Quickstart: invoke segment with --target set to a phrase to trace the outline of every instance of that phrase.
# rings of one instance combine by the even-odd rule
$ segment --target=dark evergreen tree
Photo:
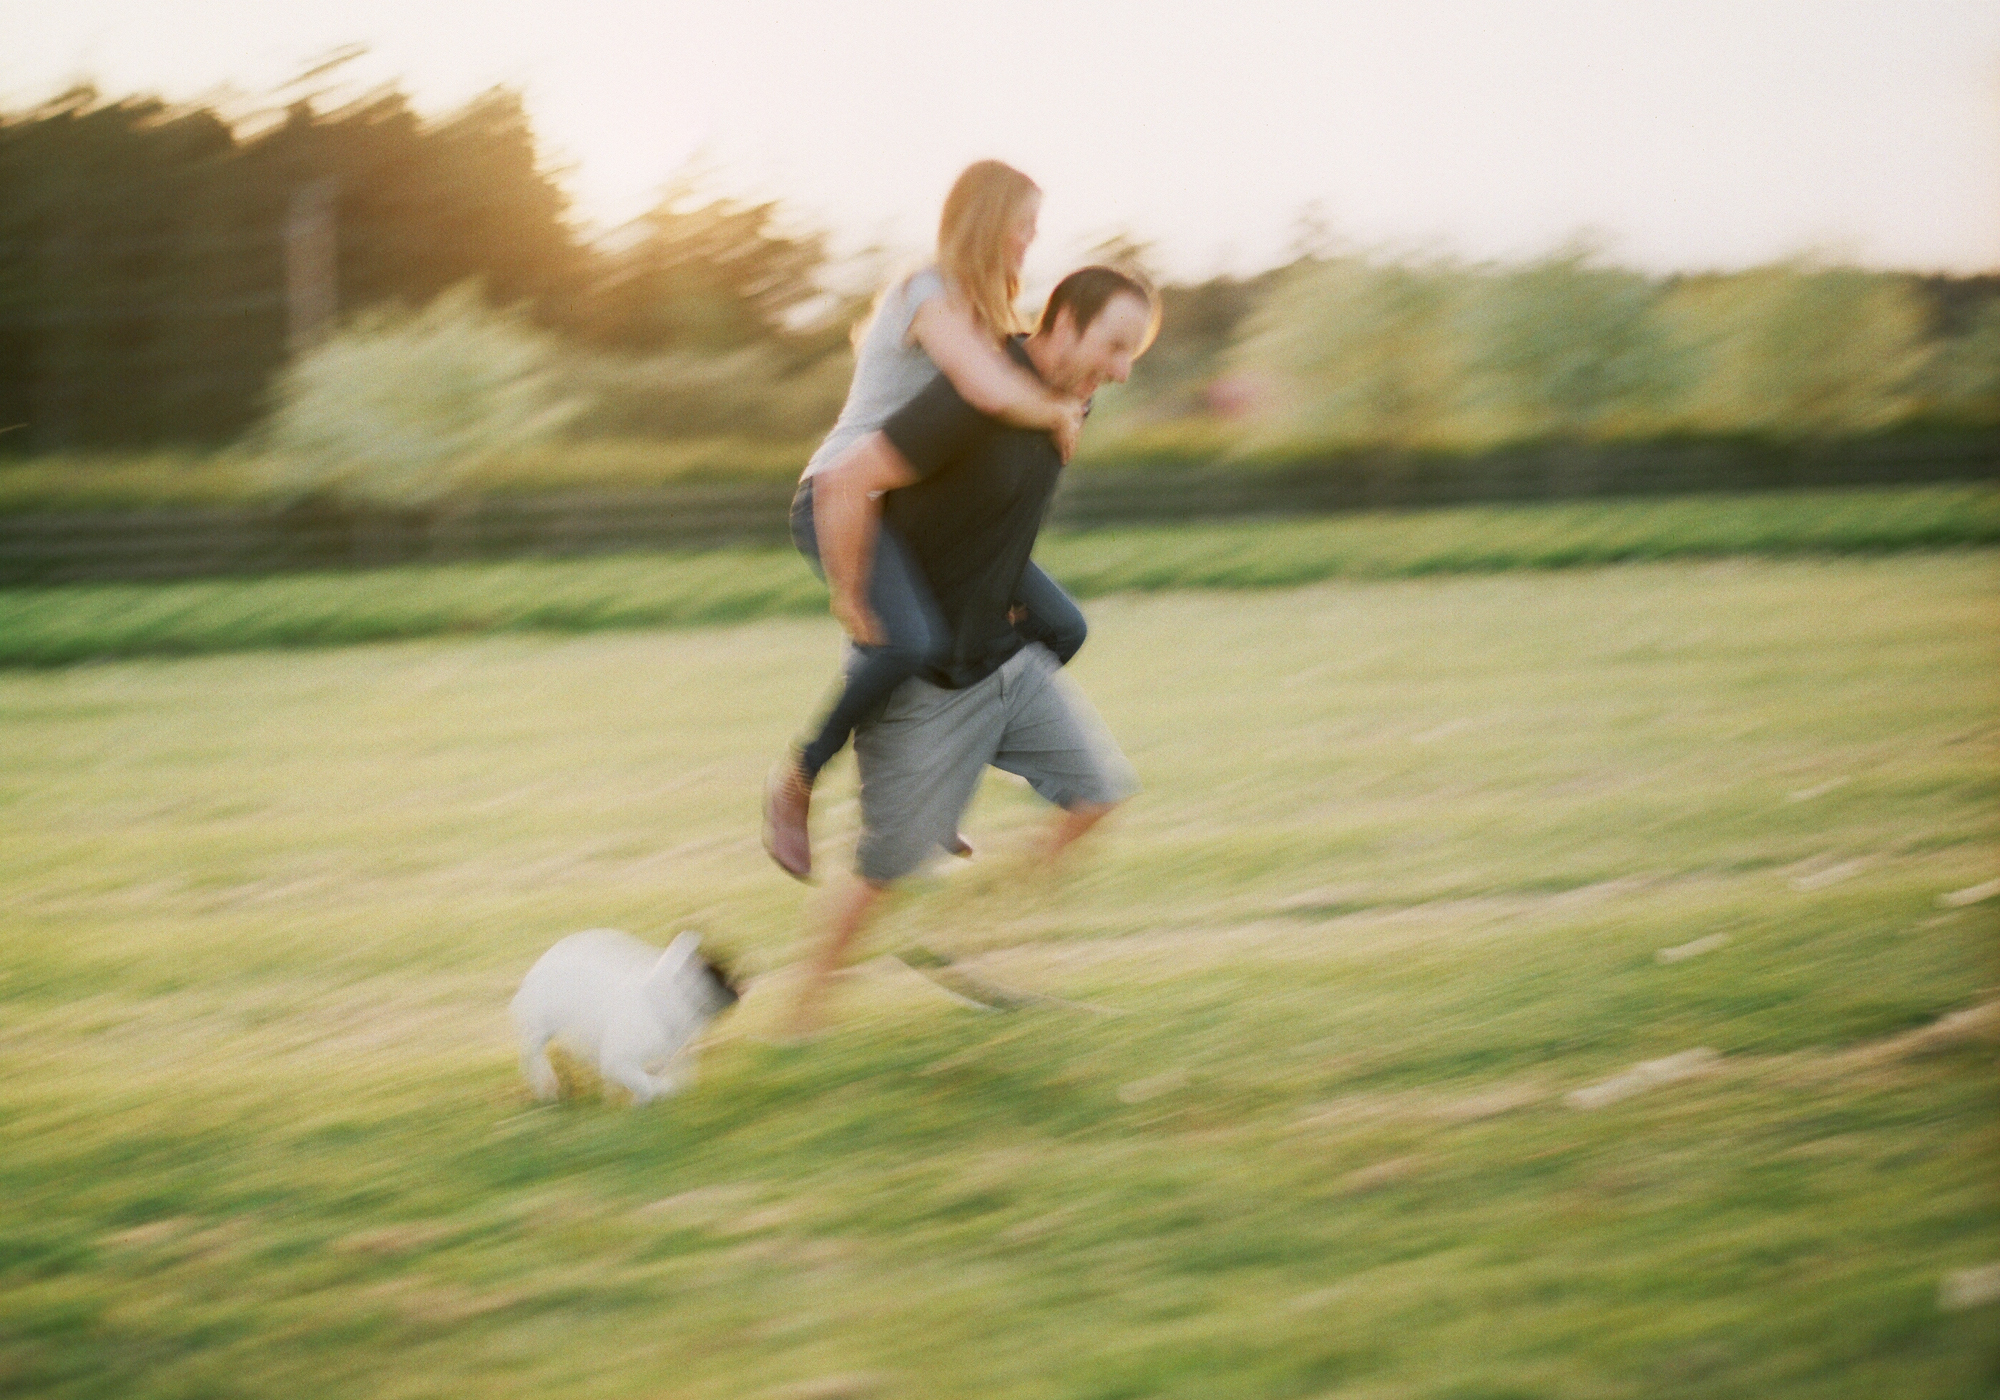
[[[225,437],[241,428],[253,412],[273,340],[283,332],[282,264],[269,204],[239,178],[237,144],[227,124],[208,111],[179,111],[151,99],[104,104],[85,88],[24,117],[0,120],[0,416],[22,428],[1,440],[11,447],[49,450],[102,444]]]
[[[309,186],[331,190],[336,274],[330,301],[342,314],[390,300],[418,306],[454,284],[477,279],[489,299],[554,323],[574,317],[590,278],[589,256],[566,221],[566,200],[553,175],[538,164],[531,128],[517,95],[498,89],[442,121],[425,123],[394,90],[325,114],[296,104],[274,128],[245,140],[215,111],[138,98],[107,102],[85,87],[26,113],[0,116],[0,430],[0,450],[26,451],[227,441],[262,414],[270,380],[287,356],[286,221],[296,196]]]

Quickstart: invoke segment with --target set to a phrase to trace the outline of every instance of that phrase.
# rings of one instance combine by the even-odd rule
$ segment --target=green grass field
[[[967,824],[982,857],[901,900],[868,952],[923,943],[991,978],[1100,1009],[974,1012],[888,960],[864,961],[841,987],[836,1031],[805,1049],[762,1042],[782,1003],[808,894],[773,871],[756,843],[758,782],[834,665],[831,621],[780,617],[726,627],[449,637],[329,650],[142,659],[0,676],[0,1392],[56,1397],[522,1397],[1553,1400],[1593,1397],[1979,1397],[2000,1387],[1999,1311],[1952,1281],[2000,1259],[1994,1020],[1952,1016],[2000,997],[1991,882],[2000,827],[1994,553],[1730,560],[1101,597],[1077,675],[1138,767],[1147,789],[1066,873],[1022,866],[1034,800],[996,776]],[[527,964],[559,934],[607,923],[658,941],[694,926],[759,975],[744,1006],[716,1026],[695,1087],[643,1112],[583,1099],[535,1108],[519,1084],[503,1008]],[[1565,1095],[1698,1047],[1716,1052],[1695,1076],[1588,1109]],[[845,762],[821,799],[822,861],[837,866],[855,820]]]

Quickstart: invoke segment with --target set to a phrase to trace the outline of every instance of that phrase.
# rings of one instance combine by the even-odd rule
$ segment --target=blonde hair
[[[1027,329],[1014,306],[1020,292],[1018,275],[1008,266],[1006,240],[1020,208],[1041,190],[1027,175],[997,160],[981,160],[970,165],[959,175],[946,197],[940,219],[937,250],[938,267],[947,283],[963,301],[976,323],[998,338]]]

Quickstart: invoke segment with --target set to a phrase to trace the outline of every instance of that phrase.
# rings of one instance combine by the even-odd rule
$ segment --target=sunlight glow
[[[1562,0],[1417,0],[1391,9],[1356,3],[1248,3],[1164,19],[1154,6],[1019,0],[999,32],[987,11],[894,0],[820,8],[757,0],[728,5],[595,0],[565,6],[444,0],[272,6],[257,0],[80,0],[12,25],[3,99],[18,106],[83,77],[113,96],[141,90],[188,98],[229,86],[254,106],[339,45],[365,43],[369,53],[341,71],[350,88],[400,80],[427,110],[445,110],[496,82],[524,90],[551,163],[567,168],[580,215],[605,228],[644,210],[674,171],[695,159],[727,190],[783,198],[800,217],[835,229],[843,245],[922,246],[950,175],[968,159],[995,154],[1034,173],[1051,195],[1033,273],[1043,277],[1113,231],[1156,242],[1162,265],[1185,274],[1261,265],[1285,254],[1301,209],[1317,203],[1334,235],[1355,244],[1446,250],[1473,257],[1530,255],[1591,232],[1633,264],[1655,268],[1737,266],[1814,249],[1875,264],[1974,271],[2000,264],[2000,8],[1975,0],[1870,1],[1832,8],[1805,0],[1685,0],[1625,8]]]

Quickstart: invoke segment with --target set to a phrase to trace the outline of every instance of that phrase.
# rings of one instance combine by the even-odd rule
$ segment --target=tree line
[[[303,100],[257,123],[234,122],[214,107],[102,96],[84,87],[27,111],[0,115],[0,452],[33,453],[231,443],[285,415],[286,396],[316,386],[293,420],[383,451],[360,403],[437,364],[433,398],[403,403],[405,419],[484,384],[495,441],[520,423],[557,423],[571,436],[809,438],[830,423],[848,376],[847,333],[866,303],[829,294],[827,239],[790,223],[777,203],[718,199],[682,182],[648,214],[607,240],[582,235],[517,94],[500,88],[431,120],[394,88],[331,107]],[[1165,286],[1164,330],[1135,384],[1100,403],[1092,439],[1120,451],[1275,452],[1373,446],[1468,449],[1533,438],[1607,439],[1696,434],[1853,436],[1920,423],[2000,422],[2000,277],[1930,277],[1793,263],[1711,276],[1652,278],[1573,249],[1522,267],[1312,253],[1260,275]]]
[[[580,345],[628,355],[775,347],[788,371],[824,356],[845,333],[793,327],[790,316],[819,297],[825,239],[784,229],[777,205],[701,199],[678,188],[613,247],[582,238],[554,173],[542,162],[520,96],[500,88],[435,121],[419,117],[406,94],[392,89],[325,111],[303,101],[248,132],[210,106],[177,106],[152,98],[107,99],[83,87],[29,110],[0,116],[0,445],[17,452],[229,442],[260,420],[299,329],[296,251],[288,287],[287,249],[302,210],[322,204],[330,236],[329,302],[345,315],[392,303],[416,310],[452,287],[475,282],[485,300]]]
[[[1795,260],[1728,273],[1652,277],[1610,264],[1587,249],[1571,249],[1520,266],[1346,256],[1325,258],[1287,268],[1241,320],[1223,360],[1238,395],[1236,448],[1254,452],[1372,448],[1473,451],[1530,441],[1602,442],[1694,437],[1839,440],[1919,427],[1975,427],[2000,422],[2000,278],[1934,279]]]

